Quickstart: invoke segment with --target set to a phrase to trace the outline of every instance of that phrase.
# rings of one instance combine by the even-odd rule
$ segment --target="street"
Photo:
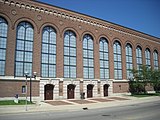
[[[29,113],[11,114],[6,114],[0,115],[0,120],[159,120],[160,118],[160,101],[153,101],[155,102],[150,102],[138,104],[133,104],[120,106],[114,107],[110,107],[98,109],[92,109],[78,111],[74,111],[58,112],[39,112]]]

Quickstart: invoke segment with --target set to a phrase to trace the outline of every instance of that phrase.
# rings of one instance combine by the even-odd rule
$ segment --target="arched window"
[[[64,35],[64,78],[76,78],[76,37],[75,33],[69,30],[65,32]]]
[[[23,22],[19,23],[17,27],[16,44],[16,48],[15,52],[16,50],[15,65],[15,76],[24,76],[24,73],[27,72],[28,72],[30,76],[32,73],[32,62],[33,46],[33,35],[34,33],[33,28],[31,24],[27,22]]]
[[[99,53],[100,67],[100,79],[109,79],[109,66],[108,51],[108,43],[106,39],[105,38],[101,38],[100,40],[99,47]]]
[[[122,63],[121,56],[122,58],[121,51],[121,46],[119,42],[117,41],[115,41],[114,44],[114,49],[113,47],[114,51],[113,49],[114,53],[114,78],[117,79],[122,79]]]
[[[42,55],[41,60],[42,58],[41,63],[41,76],[44,77],[56,77],[56,34],[55,30],[51,27],[49,26],[47,26],[43,28],[42,35],[42,53],[41,57]]]
[[[154,69],[158,70],[159,65],[158,64],[158,52],[155,50],[153,53],[154,65]]]
[[[141,47],[138,46],[136,49],[136,56],[137,66],[137,70],[140,70],[140,66],[142,66],[142,51]]]
[[[134,69],[133,68],[133,64],[132,57],[133,59],[132,52],[132,46],[129,44],[127,44],[126,47],[126,67],[127,73],[127,77],[128,79],[131,75],[132,74],[130,70]]]
[[[83,38],[83,77],[87,79],[90,78],[90,79],[94,78],[94,65],[93,50],[93,39],[90,35],[86,34]]]
[[[150,68],[151,66],[150,51],[148,48],[145,50],[145,56],[146,62],[146,66]]]
[[[6,56],[6,51],[7,37],[8,25],[6,21],[6,20],[1,17],[0,18],[0,57],[1,55],[0,60],[0,75],[5,75],[5,70]]]
[[[6,55],[6,51],[7,37],[8,25],[6,21],[6,20],[1,17],[0,18],[0,76],[5,75],[5,69]]]

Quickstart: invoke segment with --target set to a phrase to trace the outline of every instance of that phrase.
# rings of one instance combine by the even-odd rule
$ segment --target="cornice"
[[[138,39],[148,40],[149,41],[160,44],[160,38],[157,38],[141,32],[128,28],[103,20],[86,15],[69,10],[68,10],[54,6],[46,4],[44,4],[40,2],[29,0],[25,1],[27,0],[0,0],[0,4],[1,3],[11,6],[19,7],[19,8],[28,10],[33,11],[40,13],[41,13],[58,17],[64,19],[70,20],[76,22],[82,23],[83,24],[87,24],[96,27],[109,30],[110,31],[118,32],[118,33],[135,37]]]

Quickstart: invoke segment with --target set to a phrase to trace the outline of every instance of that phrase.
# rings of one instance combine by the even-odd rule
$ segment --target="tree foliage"
[[[147,91],[146,92],[146,87],[148,84],[152,85],[155,91],[158,92],[160,91],[160,70],[154,70],[145,65],[141,65],[139,70],[133,69],[129,71],[133,74],[133,77],[129,79],[131,81],[129,82],[130,88],[130,92],[133,94],[137,94],[146,93]]]

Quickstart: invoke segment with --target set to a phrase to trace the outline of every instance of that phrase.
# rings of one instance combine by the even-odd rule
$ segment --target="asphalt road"
[[[110,107],[99,109],[95,109],[89,110],[91,109],[86,110],[78,111],[52,112],[41,112],[29,113],[11,114],[6,114],[0,115],[0,120],[160,120],[160,101],[155,101],[153,102],[144,103],[138,104],[126,105],[124,106]]]

